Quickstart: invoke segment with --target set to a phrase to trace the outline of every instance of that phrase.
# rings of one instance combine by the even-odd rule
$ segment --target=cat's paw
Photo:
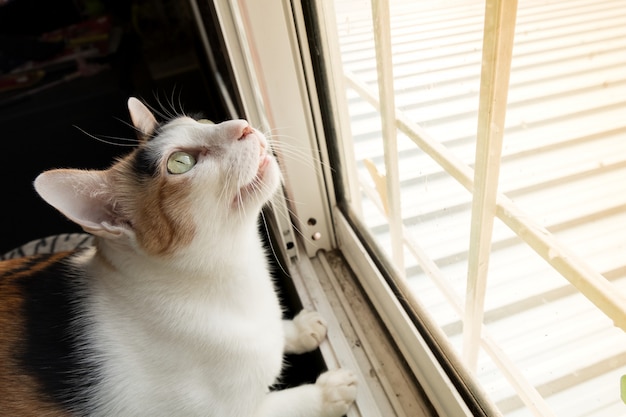
[[[327,330],[327,326],[325,321],[320,314],[314,311],[303,310],[296,315],[290,324],[292,330],[287,332],[287,339],[285,349],[286,353],[302,353],[314,350],[319,346],[326,336]]]
[[[352,403],[355,401],[357,392],[357,379],[355,374],[351,371],[343,369],[338,369],[325,372],[317,378],[316,384],[322,391],[322,396],[323,400],[322,409],[324,417],[339,417],[345,415]]]

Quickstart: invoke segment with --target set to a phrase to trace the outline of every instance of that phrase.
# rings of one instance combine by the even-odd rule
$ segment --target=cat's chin
[[[233,200],[233,207],[240,208],[249,204],[262,205],[267,202],[278,188],[279,180],[278,166],[274,158],[270,154],[266,154],[261,157],[256,174],[250,182],[239,189],[239,191]]]

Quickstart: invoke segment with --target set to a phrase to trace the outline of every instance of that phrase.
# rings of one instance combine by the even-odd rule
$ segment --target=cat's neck
[[[232,287],[246,285],[246,281],[255,279],[251,275],[260,275],[267,274],[266,255],[255,227],[245,229],[233,230],[230,234],[219,239],[215,236],[197,236],[193,243],[176,253],[161,256],[149,254],[127,242],[96,239],[96,250],[91,261],[91,268],[98,268],[98,275],[113,281],[118,281],[116,285],[138,290],[143,287],[169,286],[172,290],[179,288],[184,291],[195,286],[197,290],[227,292]]]
[[[87,283],[92,300],[104,314],[98,319],[108,327],[131,326],[136,331],[159,329],[162,334],[175,334],[179,337],[195,338],[207,331],[206,325],[211,317],[229,317],[230,322],[246,323],[262,320],[280,320],[282,313],[267,266],[264,251],[255,233],[256,242],[238,241],[241,251],[225,257],[224,248],[232,245],[226,244],[219,248],[206,248],[204,258],[200,260],[191,257],[176,259],[162,260],[143,254],[122,249],[102,242],[85,259],[89,278],[95,281]]]

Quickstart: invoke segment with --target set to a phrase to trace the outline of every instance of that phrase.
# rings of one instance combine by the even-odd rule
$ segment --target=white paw
[[[286,350],[290,353],[302,353],[314,350],[319,346],[326,336],[327,330],[327,326],[325,321],[320,314],[314,311],[303,310],[296,315],[292,321],[296,333],[287,342]]]
[[[355,401],[357,390],[357,378],[353,372],[345,369],[338,369],[325,372],[316,380],[316,385],[322,389],[323,403],[322,408],[324,417],[339,417],[345,415],[351,404]]]

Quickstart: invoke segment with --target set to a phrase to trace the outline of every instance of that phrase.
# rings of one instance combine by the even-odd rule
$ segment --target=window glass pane
[[[596,416],[621,415],[625,406],[619,396],[620,376],[626,372],[626,119],[626,1],[569,1],[519,0],[499,179],[497,215],[494,224],[484,303],[484,329],[477,364],[465,361],[497,406],[507,416],[550,415],[569,416]],[[412,291],[448,338],[459,357],[463,357],[466,308],[472,214],[472,184],[475,163],[486,2],[474,0],[454,0],[433,2],[392,0],[380,2],[390,11],[390,25],[373,23],[372,3],[365,0],[334,0],[334,16],[337,26],[327,35],[336,37],[345,85],[345,114],[353,137],[345,154],[354,156],[356,170],[343,173],[354,178],[359,188],[352,208],[389,258],[394,260],[389,208],[385,205],[391,191],[383,175],[398,169],[402,222],[403,265],[398,265]],[[384,83],[376,69],[386,58],[376,53],[375,35],[387,31],[391,36],[391,55],[398,152],[386,162],[379,90]],[[452,160],[450,164],[434,159],[429,143],[436,149],[434,153]]]

